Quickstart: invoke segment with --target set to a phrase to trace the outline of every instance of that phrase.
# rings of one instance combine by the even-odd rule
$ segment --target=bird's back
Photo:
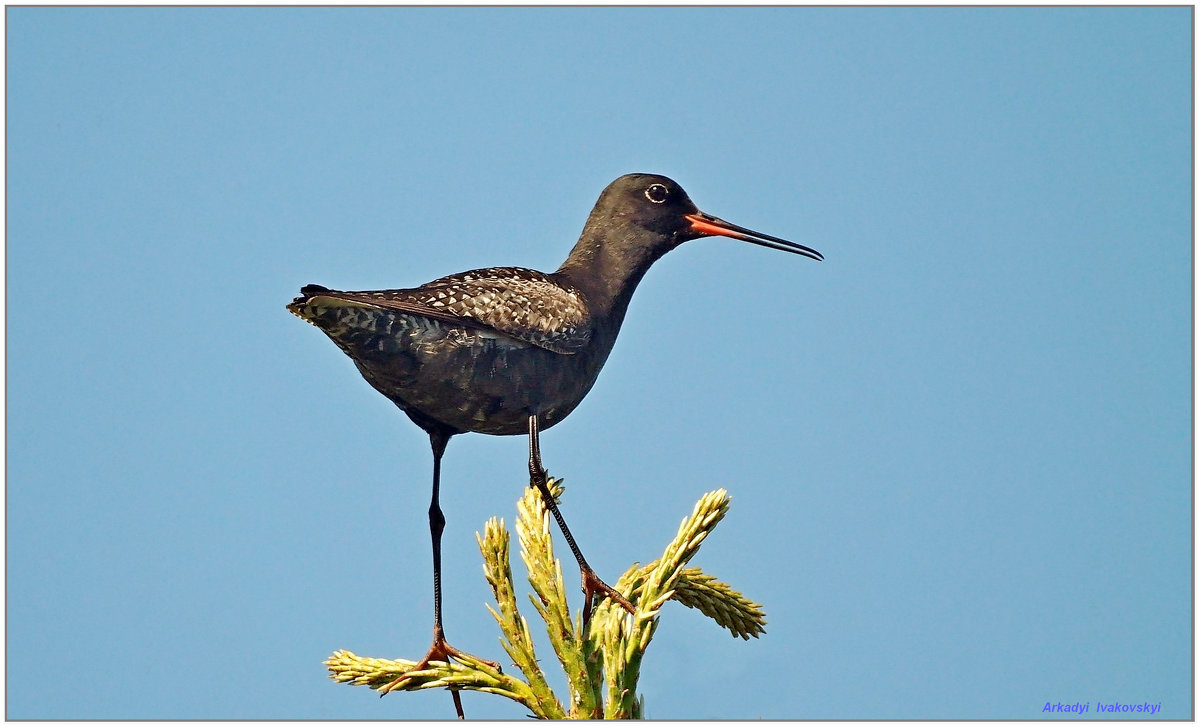
[[[544,429],[565,417],[589,390],[608,350],[598,356],[593,345],[594,330],[587,303],[576,289],[553,276],[522,268],[505,267],[474,270],[441,278],[416,288],[372,291],[337,291],[314,285],[306,286],[287,309],[321,329],[353,360],[369,383],[407,412],[413,420],[428,430],[432,422],[451,430],[503,434],[523,434],[530,413],[539,413]]]

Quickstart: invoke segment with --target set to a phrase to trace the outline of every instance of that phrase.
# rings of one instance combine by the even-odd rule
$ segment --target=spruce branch
[[[499,613],[489,605],[488,609],[501,627],[501,643],[513,662],[525,676],[536,704],[530,708],[537,715],[549,719],[563,719],[565,715],[563,708],[548,685],[544,674],[538,664],[528,623],[518,612],[509,557],[510,534],[503,526],[503,521],[493,517],[485,525],[484,536],[475,535],[483,556],[485,576],[491,588],[499,609]]]
[[[673,599],[705,615],[744,640],[764,633],[766,620],[761,607],[715,577],[688,565],[702,543],[728,511],[730,500],[724,489],[705,494],[682,524],[660,558],[644,566],[634,563],[613,586],[636,606],[633,616],[607,598],[596,605],[586,635],[581,631],[580,616],[571,619],[561,565],[554,555],[548,512],[538,492],[530,487],[519,502],[515,526],[532,593],[529,599],[546,627],[549,641],[565,673],[570,696],[565,707],[550,687],[535,652],[528,622],[520,615],[510,563],[510,535],[501,519],[491,518],[476,539],[484,559],[484,573],[495,598],[495,607],[487,607],[501,629],[501,644],[524,679],[498,671],[494,666],[467,655],[450,663],[434,662],[418,672],[411,671],[417,661],[364,658],[340,649],[325,662],[334,681],[367,686],[382,692],[437,688],[468,689],[501,695],[523,704],[533,716],[550,719],[577,718],[640,718],[645,706],[636,690],[642,659],[656,629],[663,605]],[[548,482],[557,500],[563,492],[561,480]],[[402,674],[408,678],[395,684]]]
[[[680,575],[673,599],[686,607],[698,610],[738,637],[748,640],[752,637],[756,638],[765,631],[766,618],[761,605],[750,600],[728,585],[705,573],[698,568],[685,568]]]
[[[692,514],[683,520],[676,535],[660,559],[651,565],[644,576],[636,566],[624,574],[615,587],[635,604],[635,613],[628,620],[619,607],[606,601],[598,610],[603,616],[594,626],[604,625],[604,652],[607,693],[605,718],[640,718],[641,711],[636,689],[642,658],[657,627],[660,608],[675,594],[674,589],[685,565],[697,552],[702,542],[729,510],[729,498],[725,490],[721,489],[704,495],[694,508]]]
[[[362,657],[345,650],[337,650],[324,662],[335,681],[363,685],[383,692],[386,687],[404,674],[410,677],[397,688],[406,691],[436,688],[468,689],[501,695],[527,705],[537,702],[527,683],[513,677],[503,674],[484,662],[467,656],[458,663],[433,662],[430,668],[413,672],[416,661],[401,659],[392,660]]]
[[[570,616],[566,591],[560,561],[554,557],[550,528],[550,514],[539,492],[530,486],[517,504],[518,516],[516,527],[521,545],[522,558],[529,573],[529,582],[536,596],[531,595],[530,600],[546,625],[550,642],[567,677],[572,715],[582,718],[598,718],[603,716],[600,710],[601,698],[598,680],[594,679],[588,667],[587,649],[579,636],[579,631]],[[561,480],[548,479],[547,484],[556,501],[565,490]]]

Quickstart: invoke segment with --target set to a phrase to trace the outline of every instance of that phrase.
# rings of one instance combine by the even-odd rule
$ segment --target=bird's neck
[[[622,321],[633,293],[651,264],[674,246],[663,241],[653,244],[626,229],[620,230],[593,229],[590,221],[581,238],[557,273],[582,293],[594,315],[612,324],[615,329]]]

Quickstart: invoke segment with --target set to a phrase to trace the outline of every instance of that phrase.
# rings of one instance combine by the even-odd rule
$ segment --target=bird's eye
[[[647,199],[653,203],[658,204],[664,203],[668,197],[668,189],[664,184],[655,183],[646,188],[644,193]]]

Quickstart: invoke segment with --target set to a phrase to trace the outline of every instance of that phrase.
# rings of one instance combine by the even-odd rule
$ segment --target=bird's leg
[[[449,663],[450,657],[461,658],[465,657],[477,659],[499,669],[499,664],[473,656],[450,645],[445,638],[442,623],[441,600],[441,536],[446,522],[439,503],[440,469],[441,459],[451,435],[440,432],[430,432],[430,438],[434,459],[432,498],[428,513],[432,541],[434,596],[434,614],[433,641],[426,655],[407,672],[383,688],[381,696],[391,691],[408,678],[410,673],[426,669],[430,662],[439,661]],[[464,719],[464,714],[458,690],[451,690],[458,719]]]
[[[594,596],[599,593],[612,599],[630,613],[634,613],[634,607],[624,596],[600,579],[584,558],[558,508],[547,482],[547,474],[541,463],[539,436],[539,426],[536,415],[530,415],[529,420],[530,454],[529,469],[532,485],[539,490],[546,505],[555,519],[572,553],[576,559],[581,572],[582,588],[585,597],[582,624],[585,631],[590,620]]]

